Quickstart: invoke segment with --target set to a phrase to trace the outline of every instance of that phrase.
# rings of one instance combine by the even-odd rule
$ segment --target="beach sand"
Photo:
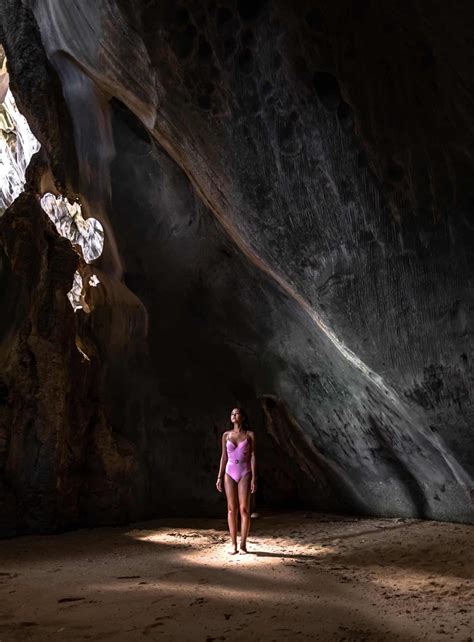
[[[198,640],[207,641],[310,640],[333,641],[449,640],[474,641],[474,526],[403,519],[367,519],[307,513],[264,515],[252,522],[248,556],[230,556],[225,519],[167,519],[121,527],[86,529],[54,536],[29,536],[0,541],[0,642],[56,640]]]

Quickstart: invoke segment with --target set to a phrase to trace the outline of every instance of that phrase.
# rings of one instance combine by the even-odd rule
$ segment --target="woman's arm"
[[[251,474],[252,472],[251,481],[251,493],[255,493],[257,488],[257,483],[256,460],[256,440],[253,431],[248,434],[250,434],[251,446],[251,461],[250,459],[251,467]]]
[[[227,431],[222,434],[222,449],[219,470],[216,485],[218,491],[222,493],[223,487],[222,482],[226,465],[228,458],[226,444]]]

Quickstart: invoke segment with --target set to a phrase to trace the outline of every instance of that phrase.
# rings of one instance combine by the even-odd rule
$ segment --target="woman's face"
[[[236,424],[236,423],[240,424],[241,420],[241,414],[239,409],[238,408],[234,408],[231,413],[230,419],[232,424]]]

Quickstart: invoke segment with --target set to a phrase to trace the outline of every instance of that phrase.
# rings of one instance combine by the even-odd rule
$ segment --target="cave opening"
[[[46,213],[60,235],[70,241],[71,245],[77,249],[86,264],[90,264],[99,259],[102,253],[104,244],[104,229],[100,222],[92,217],[84,219],[82,215],[82,209],[79,202],[70,202],[67,197],[57,196],[48,192],[41,197],[41,207]],[[74,280],[71,289],[68,293],[68,298],[75,312],[80,309],[90,310],[90,306],[86,303],[87,295],[87,288],[96,287],[101,283],[96,273],[88,269],[83,278],[81,265],[78,269],[74,274]]]
[[[24,186],[26,169],[33,155],[40,148],[39,143],[33,135],[29,127],[26,119],[19,111],[9,85],[9,75],[7,71],[7,60],[3,48],[0,43],[0,191],[0,216],[4,213],[7,208],[23,190]]]
[[[7,59],[3,49],[0,45],[0,167],[1,194],[0,203],[0,216],[25,189],[26,171],[33,155],[40,150],[40,144],[33,134],[26,119],[19,111],[9,85],[9,75],[7,71]],[[92,217],[84,220],[79,202],[71,202],[65,197],[47,192],[41,196],[40,203],[42,208],[46,213],[60,235],[69,240],[73,246],[76,246],[83,260],[88,264],[99,258],[102,253],[104,241],[104,231],[100,222]],[[87,294],[86,287],[97,287],[100,281],[96,274],[88,272],[85,285],[80,271],[75,270],[71,290],[66,294],[74,310],[89,308],[85,301]]]

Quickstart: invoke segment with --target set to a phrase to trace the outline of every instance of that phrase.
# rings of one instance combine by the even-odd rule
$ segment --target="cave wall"
[[[142,482],[135,487],[139,511],[219,510],[213,489],[218,443],[228,409],[237,402],[249,403],[261,435],[265,486],[276,501],[301,501],[318,508],[472,521],[473,460],[472,403],[472,310],[473,198],[470,118],[473,10],[463,1],[455,13],[434,0],[389,7],[372,2],[181,2],[16,2],[0,2],[2,37],[22,109],[47,144],[48,171],[65,189],[82,195],[87,213],[105,221],[109,249],[95,266],[102,271],[102,286],[89,293],[93,312],[76,316],[78,334],[97,356],[98,401],[110,430],[138,450]],[[32,100],[30,75],[21,70],[35,66],[51,101]]]
[[[74,313],[66,296],[79,260],[68,241],[58,235],[32,192],[26,191],[14,203],[0,220],[0,288],[2,303],[0,343],[0,485],[1,535],[8,535],[33,530],[47,532],[93,523],[117,521],[140,515],[137,498],[144,493],[139,487],[139,455],[132,442],[126,442],[110,428],[98,393],[97,368],[77,349]]]
[[[285,326],[292,326],[295,334],[301,331],[290,302],[269,279],[263,279],[258,269],[246,262],[207,209],[196,196],[183,172],[155,142],[144,134],[133,115],[122,104],[114,103],[112,123],[117,154],[111,168],[115,235],[126,267],[123,280],[143,302],[148,312],[148,350],[146,370],[141,377],[121,377],[123,388],[117,387],[114,379],[108,386],[122,431],[129,417],[129,434],[133,435],[139,417],[148,440],[148,463],[153,479],[151,504],[161,511],[212,513],[222,509],[222,498],[213,490],[220,453],[220,434],[228,425],[229,409],[238,401],[248,409],[259,443],[259,465],[262,487],[259,499],[275,506],[308,505],[324,508],[345,506],[345,498],[339,498],[324,474],[317,475],[317,465],[310,477],[301,474],[295,461],[287,458],[285,446],[268,437],[258,399],[263,390],[273,390],[273,370],[279,370],[285,358],[279,345],[285,341]],[[311,488],[317,491],[314,497],[307,497]],[[173,469],[164,463],[174,461]]]

